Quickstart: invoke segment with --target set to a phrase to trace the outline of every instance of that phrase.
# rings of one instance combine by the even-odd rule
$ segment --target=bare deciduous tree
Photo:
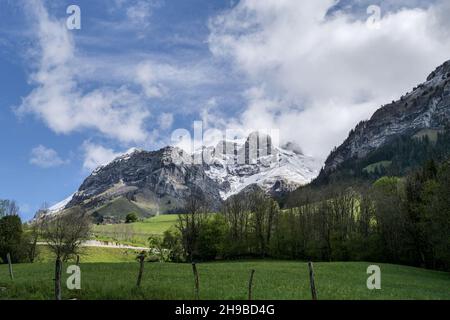
[[[51,250],[56,255],[55,266],[55,296],[56,300],[61,300],[61,284],[62,262],[67,260],[71,256],[78,254],[82,242],[89,236],[91,223],[90,218],[83,210],[77,207],[66,210],[57,216],[46,219],[42,223],[42,236]]]
[[[255,235],[258,243],[260,253],[263,258],[267,253],[268,248],[274,229],[279,212],[279,208],[277,203],[272,199],[262,192],[257,191],[249,194],[249,205],[251,209],[253,214],[252,218],[255,231]]]
[[[49,209],[49,206],[45,201],[35,215],[35,220],[29,224],[29,240],[28,257],[30,262],[33,264],[39,252],[37,244],[42,232],[42,216],[48,213]]]
[[[249,213],[248,202],[243,195],[238,194],[231,197],[224,203],[222,212],[229,226],[231,239],[234,243],[239,242],[246,240],[246,236],[248,232],[249,217]]]
[[[0,217],[7,216],[15,216],[19,214],[19,207],[15,201],[11,200],[1,200],[0,198]]]
[[[209,207],[208,202],[202,193],[193,192],[192,194],[185,199],[185,208],[186,214],[180,215],[178,217],[178,222],[177,227],[182,236],[182,244],[188,260],[192,262],[194,259],[197,249],[198,239],[201,227],[206,219]]]
[[[39,237],[41,233],[41,222],[36,222],[31,225],[29,235],[30,236],[28,252],[28,258],[31,263],[35,263],[34,262],[38,253],[38,249],[37,245]]]

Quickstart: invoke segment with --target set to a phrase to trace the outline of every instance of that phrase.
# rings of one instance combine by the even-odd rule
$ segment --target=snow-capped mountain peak
[[[72,194],[65,199],[55,204],[49,208],[48,209],[48,210],[50,213],[59,211],[65,207],[72,199],[72,198],[74,194]]]
[[[184,204],[184,199],[192,192],[202,192],[209,200],[213,207],[218,209],[222,201],[242,191],[248,187],[256,185],[272,195],[281,195],[309,182],[319,174],[322,162],[303,154],[298,146],[292,143],[280,147],[273,144],[271,137],[257,132],[249,135],[248,139],[231,141],[221,141],[215,146],[205,147],[193,154],[189,154],[176,147],[167,147],[157,151],[149,152],[134,148],[119,156],[110,162],[96,169],[83,183],[74,195],[52,207],[48,213],[52,214],[74,206],[81,206],[90,212],[104,212],[108,215],[108,208],[118,200],[122,209],[124,205],[135,211],[150,215],[158,213],[177,212]]]
[[[207,148],[203,152],[208,154],[203,157],[209,159],[205,172],[210,178],[219,183],[221,187],[220,194],[223,200],[239,192],[247,187],[254,184],[258,185],[264,190],[271,193],[279,193],[293,190],[312,181],[319,173],[323,162],[305,155],[295,143],[288,143],[281,147],[273,146],[270,136],[253,133],[245,142],[239,141],[222,141],[214,148]]]

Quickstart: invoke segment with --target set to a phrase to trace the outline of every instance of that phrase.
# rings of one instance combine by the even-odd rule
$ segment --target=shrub
[[[127,214],[125,223],[134,223],[138,221],[138,217],[136,213],[132,212],[132,213]]]
[[[185,256],[182,243],[180,231],[176,230],[169,230],[164,232],[163,238],[162,247],[167,250],[168,260],[172,262],[185,262]]]
[[[4,262],[8,261],[6,257],[9,252],[11,254],[11,258],[14,263],[23,262],[26,260],[27,256],[28,248],[27,250],[28,243],[25,238],[23,232],[21,219],[15,215],[10,216],[6,216],[0,219],[0,257]]]

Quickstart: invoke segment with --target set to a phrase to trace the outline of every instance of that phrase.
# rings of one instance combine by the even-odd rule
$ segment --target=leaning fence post
[[[317,296],[315,284],[315,277],[314,273],[313,264],[314,263],[310,262],[308,264],[309,269],[310,283],[312,296],[312,300],[317,300]]]
[[[251,270],[250,279],[249,278],[248,293],[248,300],[252,300],[252,287],[253,281],[255,270]]]
[[[140,263],[140,267],[137,282],[137,287],[140,287],[144,270],[144,267],[145,253],[143,252],[139,254],[138,259]]]
[[[198,273],[195,262],[192,262],[192,266],[194,275],[195,285],[195,299],[198,300],[199,300],[199,278]]]
[[[14,280],[13,269],[11,260],[11,256],[10,253],[7,253],[7,260],[9,267],[9,272],[11,280]]]

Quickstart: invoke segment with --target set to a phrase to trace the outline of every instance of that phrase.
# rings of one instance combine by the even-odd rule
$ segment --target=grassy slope
[[[80,261],[83,263],[113,263],[130,262],[134,262],[139,251],[127,249],[115,248],[93,247],[85,247],[81,248],[80,257]],[[46,263],[54,261],[54,256],[46,246],[38,246],[38,256],[36,260],[37,263]]]
[[[176,224],[179,215],[161,215],[151,218],[147,219],[142,222],[138,222],[133,224],[134,229],[138,233],[142,233],[158,235],[162,235],[168,229]]]
[[[392,161],[382,161],[375,163],[368,166],[362,170],[370,174],[374,173],[377,168],[380,169],[385,169],[392,165]]]
[[[124,242],[136,245],[146,245],[148,244],[147,240],[150,235],[162,235],[167,230],[176,224],[178,217],[177,215],[161,215],[151,218],[145,219],[144,221],[131,224],[96,225],[93,230],[96,237],[102,239],[111,239],[120,242]]]
[[[116,217],[120,219],[125,220],[127,214],[132,213],[136,213],[140,217],[149,216],[148,212],[144,210],[136,204],[130,201],[123,197],[120,197],[95,210],[102,216],[111,216]]]
[[[366,269],[369,263],[315,263],[316,283],[319,299],[450,299],[450,274],[408,267],[384,264],[380,264],[382,273],[382,289],[371,291],[366,288]],[[146,263],[142,289],[135,289],[135,282],[138,269],[138,263],[120,263],[110,264],[82,264],[82,291],[63,291],[64,299],[74,298],[83,299],[193,299],[193,278],[190,264]],[[198,264],[200,278],[200,294],[202,299],[245,299],[248,277],[251,269],[255,269],[254,290],[254,299],[310,299],[308,272],[306,264],[301,262],[252,261],[248,262],[226,262]],[[52,264],[14,265],[16,280],[13,284],[9,279],[6,265],[0,265],[0,287],[7,287],[4,291],[0,291],[0,299],[52,299]]]

